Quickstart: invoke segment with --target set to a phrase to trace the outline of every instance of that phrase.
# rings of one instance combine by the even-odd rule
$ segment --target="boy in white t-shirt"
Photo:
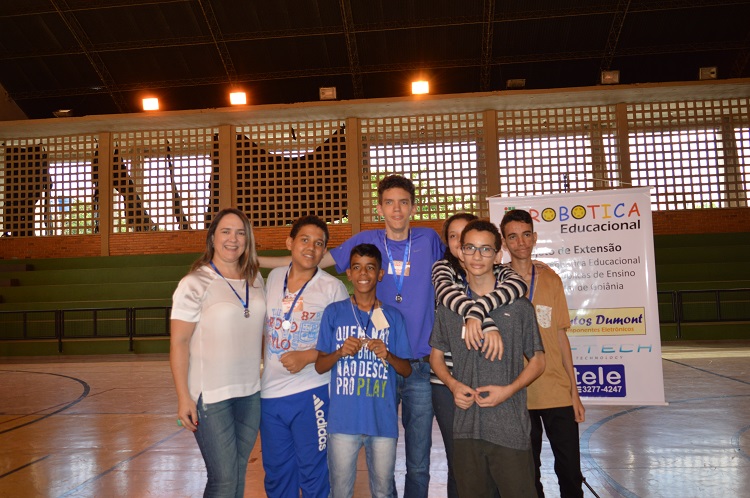
[[[303,497],[327,497],[330,491],[327,461],[327,417],[329,401],[328,388],[330,373],[318,374],[313,366],[317,356],[316,344],[323,311],[328,304],[348,298],[348,293],[344,284],[338,279],[317,267],[326,251],[329,233],[326,224],[314,216],[306,216],[295,221],[286,242],[292,261],[288,267],[274,269],[267,278],[267,316],[261,396],[261,440],[266,493],[271,498],[299,498],[301,489]]]

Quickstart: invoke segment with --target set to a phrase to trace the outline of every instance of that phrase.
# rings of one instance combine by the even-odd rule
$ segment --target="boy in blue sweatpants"
[[[266,288],[267,310],[267,323],[265,335],[264,370],[262,378],[260,430],[266,493],[269,498],[299,498],[301,490],[303,498],[328,498],[329,492],[326,422],[328,407],[328,389],[329,375],[316,372],[314,365],[317,355],[316,347],[322,314],[327,305],[348,297],[344,282],[317,268],[326,250],[329,235],[327,225],[316,216],[305,216],[294,222],[286,245],[291,253],[291,264],[287,267],[274,269],[268,276]]]

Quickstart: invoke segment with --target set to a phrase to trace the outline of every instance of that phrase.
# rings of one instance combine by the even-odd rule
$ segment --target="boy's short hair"
[[[362,257],[370,257],[376,260],[378,264],[378,270],[382,269],[382,254],[378,247],[372,244],[367,243],[363,243],[357,245],[353,247],[350,253],[350,265],[352,259],[355,255]]]
[[[524,223],[531,225],[532,232],[534,231],[533,220],[529,212],[521,209],[514,209],[506,212],[501,221],[500,227],[503,237],[505,236],[504,231],[505,226],[509,223],[514,221]]]
[[[474,230],[482,232],[489,232],[494,235],[495,241],[495,249],[499,251],[501,247],[502,240],[500,234],[496,225],[488,220],[484,219],[478,219],[469,222],[461,233],[461,245],[465,244],[464,243],[465,236],[469,231]]]
[[[317,227],[321,229],[324,233],[324,242],[326,246],[329,239],[329,231],[326,223],[318,217],[313,215],[301,217],[294,221],[290,233],[290,237],[294,239],[303,226],[312,225]]]
[[[383,193],[387,190],[394,188],[400,188],[409,193],[411,199],[411,203],[415,205],[415,186],[411,180],[401,175],[390,175],[381,180],[378,185],[378,202],[382,204]]]

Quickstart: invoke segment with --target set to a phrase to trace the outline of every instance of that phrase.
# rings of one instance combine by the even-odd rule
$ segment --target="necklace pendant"
[[[395,301],[399,303],[403,302],[402,301],[402,296],[399,294],[397,294],[395,298]]]
[[[282,323],[282,329],[285,331],[289,331],[291,328],[291,322],[288,320],[284,320]]]
[[[249,318],[250,316],[250,312],[248,308],[245,308],[243,313],[245,318]]]

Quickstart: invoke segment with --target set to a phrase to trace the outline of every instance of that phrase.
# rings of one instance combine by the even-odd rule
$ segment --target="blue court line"
[[[84,381],[77,378],[55,373],[18,370],[0,370],[0,372],[6,372],[32,374],[48,375],[60,377],[76,381],[83,386],[83,393],[75,400],[50,413],[20,425],[1,431],[0,430],[0,435],[36,423],[70,408],[78,403],[87,397],[90,391],[90,386]]]
[[[750,460],[750,455],[742,450],[740,443],[740,439],[742,434],[750,430],[750,425],[749,425],[742,428],[733,435],[731,440],[733,445],[735,446],[739,454],[745,458],[746,460]]]
[[[608,483],[621,495],[627,498],[640,498],[636,494],[632,492],[619,483],[598,465],[591,455],[589,447],[590,445],[590,439],[594,432],[608,422],[621,416],[625,415],[648,408],[647,406],[642,406],[622,411],[605,418],[590,426],[580,437],[581,457],[586,460],[589,465],[597,469]]]
[[[660,408],[658,406],[640,406],[616,413],[599,421],[588,428],[580,438],[581,448],[581,455],[588,463],[602,474],[607,482],[619,493],[628,498],[639,498],[638,496],[620,484],[598,465],[591,455],[589,448],[590,443],[590,439],[594,432],[600,428],[606,423],[622,416],[646,409]],[[673,401],[669,401],[670,406],[686,403],[722,399],[742,398],[750,396],[750,395],[727,395],[725,396],[719,396],[695,398]],[[732,444],[737,452],[746,459],[750,460],[750,455],[747,455],[740,447],[740,438],[741,434],[750,429],[750,425],[741,429],[731,437]]]
[[[619,412],[599,421],[588,428],[581,437],[581,456],[586,459],[589,464],[601,472],[607,482],[618,492],[627,498],[640,498],[620,484],[599,466],[591,456],[589,446],[591,435],[606,423],[614,419],[624,415],[645,409],[655,407],[649,406],[641,406]],[[667,359],[662,360],[696,370],[728,380],[748,385],[750,385],[750,382],[738,379],[673,360]],[[732,438],[732,444],[738,453],[746,459],[750,460],[750,456],[741,449],[740,444],[740,435],[750,429],[750,426],[746,426],[738,431]],[[676,401],[669,401],[670,405],[696,401],[702,401],[716,399],[724,399],[740,397],[744,397],[747,395],[732,395],[712,397],[694,398]]]

